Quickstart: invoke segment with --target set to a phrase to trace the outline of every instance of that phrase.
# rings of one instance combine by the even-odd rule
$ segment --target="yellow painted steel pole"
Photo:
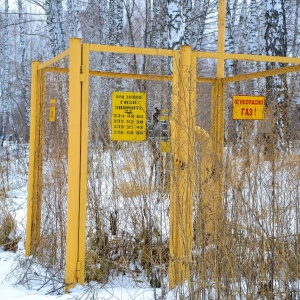
[[[33,106],[33,113],[31,119],[32,123],[32,127],[30,130],[33,135],[32,139],[30,141],[30,167],[28,199],[27,235],[28,239],[26,249],[26,254],[29,255],[35,252],[40,242],[41,220],[42,194],[43,175],[42,171],[43,167],[43,155],[44,133],[44,71],[37,71],[33,69],[33,73],[32,94],[32,102],[36,102]],[[39,66],[39,62],[38,64],[33,64],[34,68]],[[37,83],[34,83],[35,79]]]
[[[79,252],[79,244],[80,194],[81,144],[81,118],[82,114],[81,99],[81,60],[82,54],[81,39],[70,39],[69,74],[69,111],[68,154],[68,194],[67,217],[66,255],[66,273],[65,282],[67,285],[66,290],[68,290],[74,286],[78,281],[80,271]]]
[[[192,259],[193,230],[193,199],[195,180],[195,137],[196,115],[196,99],[197,77],[197,58],[196,53],[192,52],[189,46],[190,57],[187,63],[187,72],[186,76],[188,76],[188,90],[186,106],[186,116],[187,128],[186,132],[188,136],[187,157],[186,175],[186,180],[188,184],[186,192],[187,194],[187,200],[183,199],[184,219],[185,232],[185,236],[183,236],[184,252],[184,265],[185,279],[190,280],[190,270]]]
[[[211,200],[211,207],[208,209],[212,212],[211,216],[214,220],[203,220],[208,225],[205,230],[208,235],[213,235],[220,221],[220,215],[222,211],[222,188],[223,176],[222,177],[223,166],[224,133],[224,84],[225,40],[226,9],[226,0],[219,0],[218,30],[218,47],[217,70],[217,77],[212,87],[212,97],[211,120],[211,129],[212,145],[214,153],[214,179],[215,185],[214,196]]]
[[[81,133],[81,163],[80,170],[81,168],[80,187],[80,205],[79,228],[79,251],[78,262],[79,274],[78,283],[84,285],[85,274],[85,270],[86,230],[86,206],[87,188],[87,184],[88,144],[88,110],[89,88],[89,44],[83,44],[82,47],[82,96]]]
[[[171,144],[174,162],[173,163],[173,171],[171,176],[170,207],[170,263],[169,282],[170,288],[190,278],[190,268],[192,245],[192,221],[194,174],[194,135],[196,107],[195,98],[196,72],[191,66],[196,64],[196,55],[193,55],[189,46],[183,46],[180,48],[179,69],[179,77],[177,74],[176,65],[173,71],[173,90],[171,134]]]
[[[221,124],[219,118],[224,119],[224,94],[222,95],[219,88],[222,87],[222,83],[219,81],[224,78],[224,67],[225,59],[224,61],[225,45],[225,36],[226,14],[226,0],[219,0],[218,30],[218,48],[217,71],[217,80],[213,83],[212,94],[212,104],[211,127],[211,134],[213,141],[213,148],[218,154],[219,148],[223,148],[223,138],[221,141],[220,136],[225,134],[221,134],[221,131],[224,131],[224,128],[218,128]]]
[[[34,223],[33,221],[32,236],[35,243],[34,245],[32,242],[33,250],[36,250],[40,242],[41,222],[42,200],[43,173],[43,160],[44,138],[44,124],[45,120],[44,116],[45,104],[44,98],[45,94],[45,74],[43,70],[38,72],[38,104],[39,104],[36,116],[37,116],[36,131],[36,151],[35,158],[37,162],[35,164],[36,203],[36,218]]]
[[[41,62],[33,61],[32,64],[31,92],[30,122],[30,142],[29,163],[28,190],[27,218],[26,235],[25,255],[28,256],[31,254],[32,230],[32,223],[35,218],[35,214],[34,211],[36,206],[36,202],[35,179],[35,159],[37,143],[36,130],[37,124],[37,111],[40,106],[39,101],[41,100],[38,96],[38,67]]]
[[[224,63],[225,43],[225,38],[226,18],[226,0],[219,0],[218,24],[218,51],[217,72],[217,78],[223,78],[224,76]]]
[[[213,148],[218,154],[219,148],[223,148],[223,138],[221,141],[220,136],[225,134],[220,132],[225,130],[222,128],[218,128],[221,124],[219,118],[224,119],[224,95],[220,89],[223,84],[219,81],[224,78],[224,68],[225,38],[226,12],[226,0],[219,0],[218,30],[218,48],[217,71],[217,80],[213,83],[212,94],[212,104],[211,127],[211,134],[213,142]]]
[[[176,187],[177,183],[176,178],[177,172],[173,163],[170,179],[170,229],[169,248],[170,253],[169,274],[169,284],[172,289],[179,281],[179,276],[178,259],[179,255],[178,242],[178,233],[179,229],[178,218],[179,205],[177,199],[177,192]],[[176,151],[177,129],[178,102],[179,100],[179,51],[175,51],[173,59],[173,70],[172,93],[172,114],[170,123],[171,127],[171,152],[174,154]]]

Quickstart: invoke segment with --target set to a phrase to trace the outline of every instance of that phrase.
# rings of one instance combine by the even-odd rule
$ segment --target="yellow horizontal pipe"
[[[107,77],[114,78],[122,78],[140,80],[151,80],[156,81],[154,80],[172,81],[173,76],[165,75],[144,74],[124,73],[109,72],[103,71],[95,71],[91,70],[88,75],[93,76]],[[68,74],[70,69],[66,68],[50,67],[46,67],[44,70],[45,72],[62,73]],[[201,77],[197,78],[197,82],[205,82],[212,83],[217,79],[211,78],[199,78]]]
[[[172,81],[172,76],[164,75],[143,74],[125,73],[108,72],[102,71],[94,71],[92,70],[89,72],[90,76],[98,76],[102,77],[119,78],[135,79],[146,80],[155,80]]]
[[[197,80],[195,81],[200,82],[214,83],[216,80],[215,78],[206,78],[202,77],[204,78],[200,77],[197,77]]]
[[[248,54],[235,54],[229,53],[207,52],[197,52],[197,58],[220,59],[218,58],[229,60],[244,60],[253,61],[270,62],[287,63],[296,64],[300,64],[300,58],[273,56],[254,55]],[[162,49],[143,48],[129,47],[116,46],[104,45],[90,44],[90,51],[119,53],[128,54],[152,55],[157,56],[174,56],[174,50]],[[40,70],[49,66],[69,55],[69,48],[63,52],[55,57],[43,63],[39,66],[39,70]]]
[[[47,72],[58,73],[63,73],[67,74],[69,73],[69,69],[67,68],[51,67],[47,67],[43,70],[47,73]]]
[[[197,52],[197,58],[201,58],[220,59],[218,58],[229,60],[244,60],[253,61],[270,62],[287,63],[296,64],[300,64],[300,58],[287,57],[277,56],[268,56],[260,55],[242,54],[223,53],[214,52]]]
[[[165,75],[143,74],[125,73],[108,72],[104,71],[95,71],[91,70],[89,73],[91,77],[92,76],[108,77],[113,78],[123,78],[141,80],[156,80],[171,81],[173,80],[173,76]],[[197,78],[197,82],[205,82],[212,83],[217,79],[211,78],[199,78],[201,77]]]
[[[47,67],[64,58],[69,55],[69,48],[63,52],[59,54],[53,58],[45,62],[40,64],[38,70],[40,70]]]
[[[109,52],[113,53],[132,54],[148,55],[161,56],[173,56],[174,54],[174,50],[163,49],[143,48],[132,47],[118,46],[102,45],[94,44],[90,44],[90,51],[95,52]]]
[[[226,54],[225,52],[225,59],[238,60],[246,60],[253,61],[270,62],[287,63],[294,64],[300,64],[300,58],[287,57],[275,56],[252,55],[248,54]]]
[[[295,66],[290,66],[274,69],[257,72],[253,73],[243,74],[238,75],[224,78],[224,83],[239,81],[243,81],[270,76],[295,72],[300,71],[300,64]],[[95,76],[115,78],[122,78],[140,80],[154,80],[172,81],[172,76],[168,76],[148,74],[148,75],[143,74],[119,73],[100,71],[91,71],[89,72],[90,76]],[[44,70],[45,72],[62,73],[68,74],[70,69],[66,68],[50,67],[46,67]],[[205,78],[197,77],[197,82],[215,83],[216,79],[214,78]]]
[[[285,74],[300,71],[300,65],[295,65],[297,66],[290,66],[284,67],[268,70],[252,73],[238,75],[230,77],[224,78],[224,83],[240,81],[248,80],[265,77],[278,75],[281,74]]]

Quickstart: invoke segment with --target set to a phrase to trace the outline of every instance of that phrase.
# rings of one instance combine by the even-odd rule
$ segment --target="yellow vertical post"
[[[79,274],[78,283],[83,285],[85,277],[84,275],[85,271],[85,261],[86,229],[86,207],[87,185],[87,175],[88,153],[88,110],[89,88],[89,44],[82,44],[82,99],[81,130],[81,163],[80,170],[81,168],[80,187],[80,206],[79,229],[79,249],[78,262]]]
[[[196,56],[192,54],[190,46],[183,46],[180,48],[179,71],[179,78],[176,73],[176,69],[173,70],[173,86],[172,117],[171,139],[174,164],[171,181],[170,204],[170,273],[169,279],[170,287],[183,282],[185,280],[189,279],[190,274],[189,267],[191,261],[192,243],[192,210],[193,206],[194,166],[194,139],[195,117],[195,91],[196,75],[195,71],[192,67],[196,60]],[[175,95],[177,89],[178,95]]]
[[[185,98],[186,114],[186,132],[188,139],[186,159],[187,163],[185,173],[185,179],[188,183],[186,190],[186,199],[183,198],[184,223],[185,231],[185,236],[183,236],[184,252],[184,266],[185,278],[189,280],[190,278],[190,268],[192,260],[193,225],[193,197],[195,181],[195,138],[196,116],[196,96],[197,58],[196,53],[191,52],[191,48],[188,46],[189,57],[186,63],[185,72],[185,78],[188,89],[184,94]]]
[[[81,153],[81,118],[82,114],[81,89],[81,62],[82,54],[81,39],[72,38],[70,41],[69,68],[69,116],[68,147],[68,193],[67,216],[66,256],[66,274],[65,281],[67,285],[66,290],[67,290],[74,286],[78,281],[80,264],[79,263],[79,230],[80,208],[80,185]]]
[[[32,223],[32,235],[34,243],[31,243],[33,251],[35,250],[40,243],[41,222],[42,200],[43,171],[43,159],[44,137],[44,117],[45,103],[44,99],[45,91],[44,89],[45,85],[45,74],[43,70],[38,71],[38,104],[39,104],[37,112],[36,135],[36,149],[35,157],[36,161],[35,166],[35,183],[36,201],[35,216],[36,214],[35,222]]]
[[[213,220],[206,220],[203,222],[207,223],[206,233],[211,235],[215,229],[220,219],[220,214],[222,210],[222,179],[223,159],[224,137],[224,84],[223,80],[224,76],[224,70],[225,36],[226,12],[226,0],[219,0],[218,30],[218,49],[217,72],[217,80],[213,83],[212,92],[211,126],[212,145],[215,157],[214,158],[214,169],[215,187],[214,198],[211,204],[210,210],[212,211]]]
[[[31,117],[30,140],[29,174],[28,187],[28,196],[27,219],[26,242],[26,247],[25,254],[29,255],[35,251],[40,241],[41,217],[42,195],[42,182],[43,154],[44,132],[44,71],[38,71],[39,62],[32,62],[31,103]]]
[[[32,230],[33,230],[32,226],[33,220],[35,223],[36,215],[35,213],[36,201],[35,170],[36,172],[35,164],[36,162],[35,157],[38,149],[36,148],[38,147],[37,143],[38,137],[36,137],[37,120],[37,112],[40,106],[39,102],[40,98],[38,95],[38,67],[41,62],[33,61],[32,64],[31,92],[30,130],[30,142],[29,163],[28,186],[28,196],[27,215],[26,238],[25,255],[28,256],[31,254]]]
[[[219,0],[218,30],[218,48],[217,71],[217,80],[213,83],[212,100],[212,130],[211,128],[214,149],[219,156],[220,152],[220,148],[223,153],[224,135],[224,125],[221,129],[222,124],[224,124],[224,92],[222,79],[224,78],[224,68],[225,38],[226,12],[226,0]]]
[[[226,18],[226,0],[219,0],[218,24],[218,49],[219,57],[217,63],[217,78],[223,78],[224,76],[224,63],[225,43],[225,38]]]
[[[178,259],[179,255],[178,242],[178,233],[179,229],[178,218],[179,204],[177,200],[176,180],[177,176],[177,170],[175,169],[173,164],[172,166],[173,168],[170,179],[170,229],[169,248],[170,253],[169,274],[169,282],[170,288],[174,287],[179,281],[179,276]],[[178,105],[179,97],[179,51],[174,51],[173,62],[173,70],[172,93],[172,114],[170,123],[171,127],[171,151],[174,158],[174,153],[176,152],[177,128]]]

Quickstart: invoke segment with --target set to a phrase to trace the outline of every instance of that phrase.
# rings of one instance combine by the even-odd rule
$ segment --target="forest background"
[[[210,0],[159,0],[148,1],[112,0],[108,1],[102,0],[80,1],[70,0],[24,1],[3,0],[1,3],[0,30],[1,39],[0,48],[1,63],[0,67],[1,131],[2,144],[7,135],[14,135],[16,139],[29,140],[29,109],[31,62],[35,60],[44,61],[60,53],[68,47],[70,37],[80,37],[83,42],[101,44],[172,49],[178,49],[180,45],[191,45],[193,50],[202,51],[216,51],[218,38],[217,23],[218,1]],[[226,53],[243,53],[267,55],[290,56],[297,57],[299,53],[299,5],[298,1],[292,1],[270,0],[266,1],[252,0],[227,0],[226,40]],[[233,75],[238,73],[240,67],[245,73],[247,66],[239,66],[236,61],[226,61],[226,75]],[[120,70],[135,72],[140,72],[137,65],[124,63],[117,66]],[[261,64],[256,64],[255,68],[259,70],[266,68]],[[144,62],[142,68],[151,67],[151,64]],[[205,74],[213,76],[213,71],[206,71]],[[139,85],[138,90],[145,90],[145,86]],[[207,67],[208,70],[212,69],[210,60]],[[108,71],[114,67],[106,65]],[[253,71],[252,66],[247,67]],[[269,63],[269,68],[274,67]]]
[[[225,133],[223,198],[222,203],[227,226],[219,227],[210,248],[203,220],[203,195],[213,189],[213,160],[208,138],[197,143],[195,169],[193,260],[191,264],[191,285],[178,290],[178,296],[193,299],[228,299],[234,295],[242,299],[299,297],[299,211],[300,178],[299,165],[299,72],[227,84],[225,91]],[[88,0],[84,1],[62,0],[0,0],[0,68],[1,206],[0,225],[3,229],[0,244],[4,249],[15,250],[17,241],[24,238],[24,228],[20,229],[14,215],[11,191],[26,186],[29,131],[31,62],[49,60],[69,47],[69,37],[80,37],[83,43],[90,43],[150,48],[178,49],[182,45],[189,45],[196,51],[217,52],[218,36],[218,0]],[[127,275],[137,284],[148,282],[151,287],[160,289],[159,296],[154,292],[154,297],[167,297],[168,289],[167,277],[169,248],[169,201],[170,154],[160,152],[159,136],[152,134],[144,144],[114,143],[110,141],[110,95],[115,90],[147,92],[147,109],[149,126],[153,123],[154,107],[171,111],[171,84],[141,80],[96,79],[91,77],[89,107],[89,144],[86,281],[107,284],[114,276]],[[42,242],[35,258],[31,260],[20,258],[17,275],[19,284],[32,287],[37,277],[45,278],[45,285],[51,293],[63,292],[64,286],[67,181],[68,82],[66,74],[46,74],[45,104],[52,98],[57,98],[57,121],[53,124],[45,123],[42,225]],[[299,57],[299,0],[228,0],[226,8],[226,30],[225,51],[229,53],[241,53],[276,56]],[[90,57],[90,67],[106,71],[169,75],[172,70],[169,59],[129,55],[102,55]],[[232,98],[234,94],[266,95],[266,122],[233,121],[231,114]],[[211,119],[211,84],[197,83],[197,125],[209,132]],[[229,60],[225,64],[225,77],[283,67],[287,64]],[[216,77],[216,61],[211,59],[198,60],[197,73],[199,77]],[[57,66],[66,67],[68,62],[63,61]],[[44,269],[36,273],[36,265]],[[48,120],[47,109],[44,118]]]

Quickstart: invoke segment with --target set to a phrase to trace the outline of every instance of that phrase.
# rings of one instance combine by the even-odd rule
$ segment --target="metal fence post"
[[[43,71],[39,71],[38,68],[41,62],[33,61],[32,64],[31,98],[30,132],[30,147],[29,164],[28,187],[27,225],[26,232],[26,238],[25,255],[28,256],[34,252],[40,240],[41,217],[42,185],[43,146],[44,136],[44,75]]]
[[[179,66],[179,75],[177,72],[178,64],[174,65],[173,76],[172,126],[171,130],[171,134],[173,161],[173,171],[171,176],[170,197],[170,271],[169,278],[170,288],[184,281],[189,279],[190,274],[189,269],[189,265],[191,261],[192,241],[192,213],[193,205],[194,167],[194,135],[196,107],[195,100],[196,66],[194,66],[196,60],[196,56],[192,54],[190,46],[182,46],[180,49]]]
[[[81,158],[81,119],[82,115],[81,98],[81,66],[82,50],[81,39],[77,39],[70,39],[69,74],[69,108],[68,159],[68,194],[67,217],[66,257],[66,272],[65,283],[67,284],[66,289],[67,290],[73,287],[78,281],[80,272],[79,251],[79,231],[80,209],[80,192]]]

